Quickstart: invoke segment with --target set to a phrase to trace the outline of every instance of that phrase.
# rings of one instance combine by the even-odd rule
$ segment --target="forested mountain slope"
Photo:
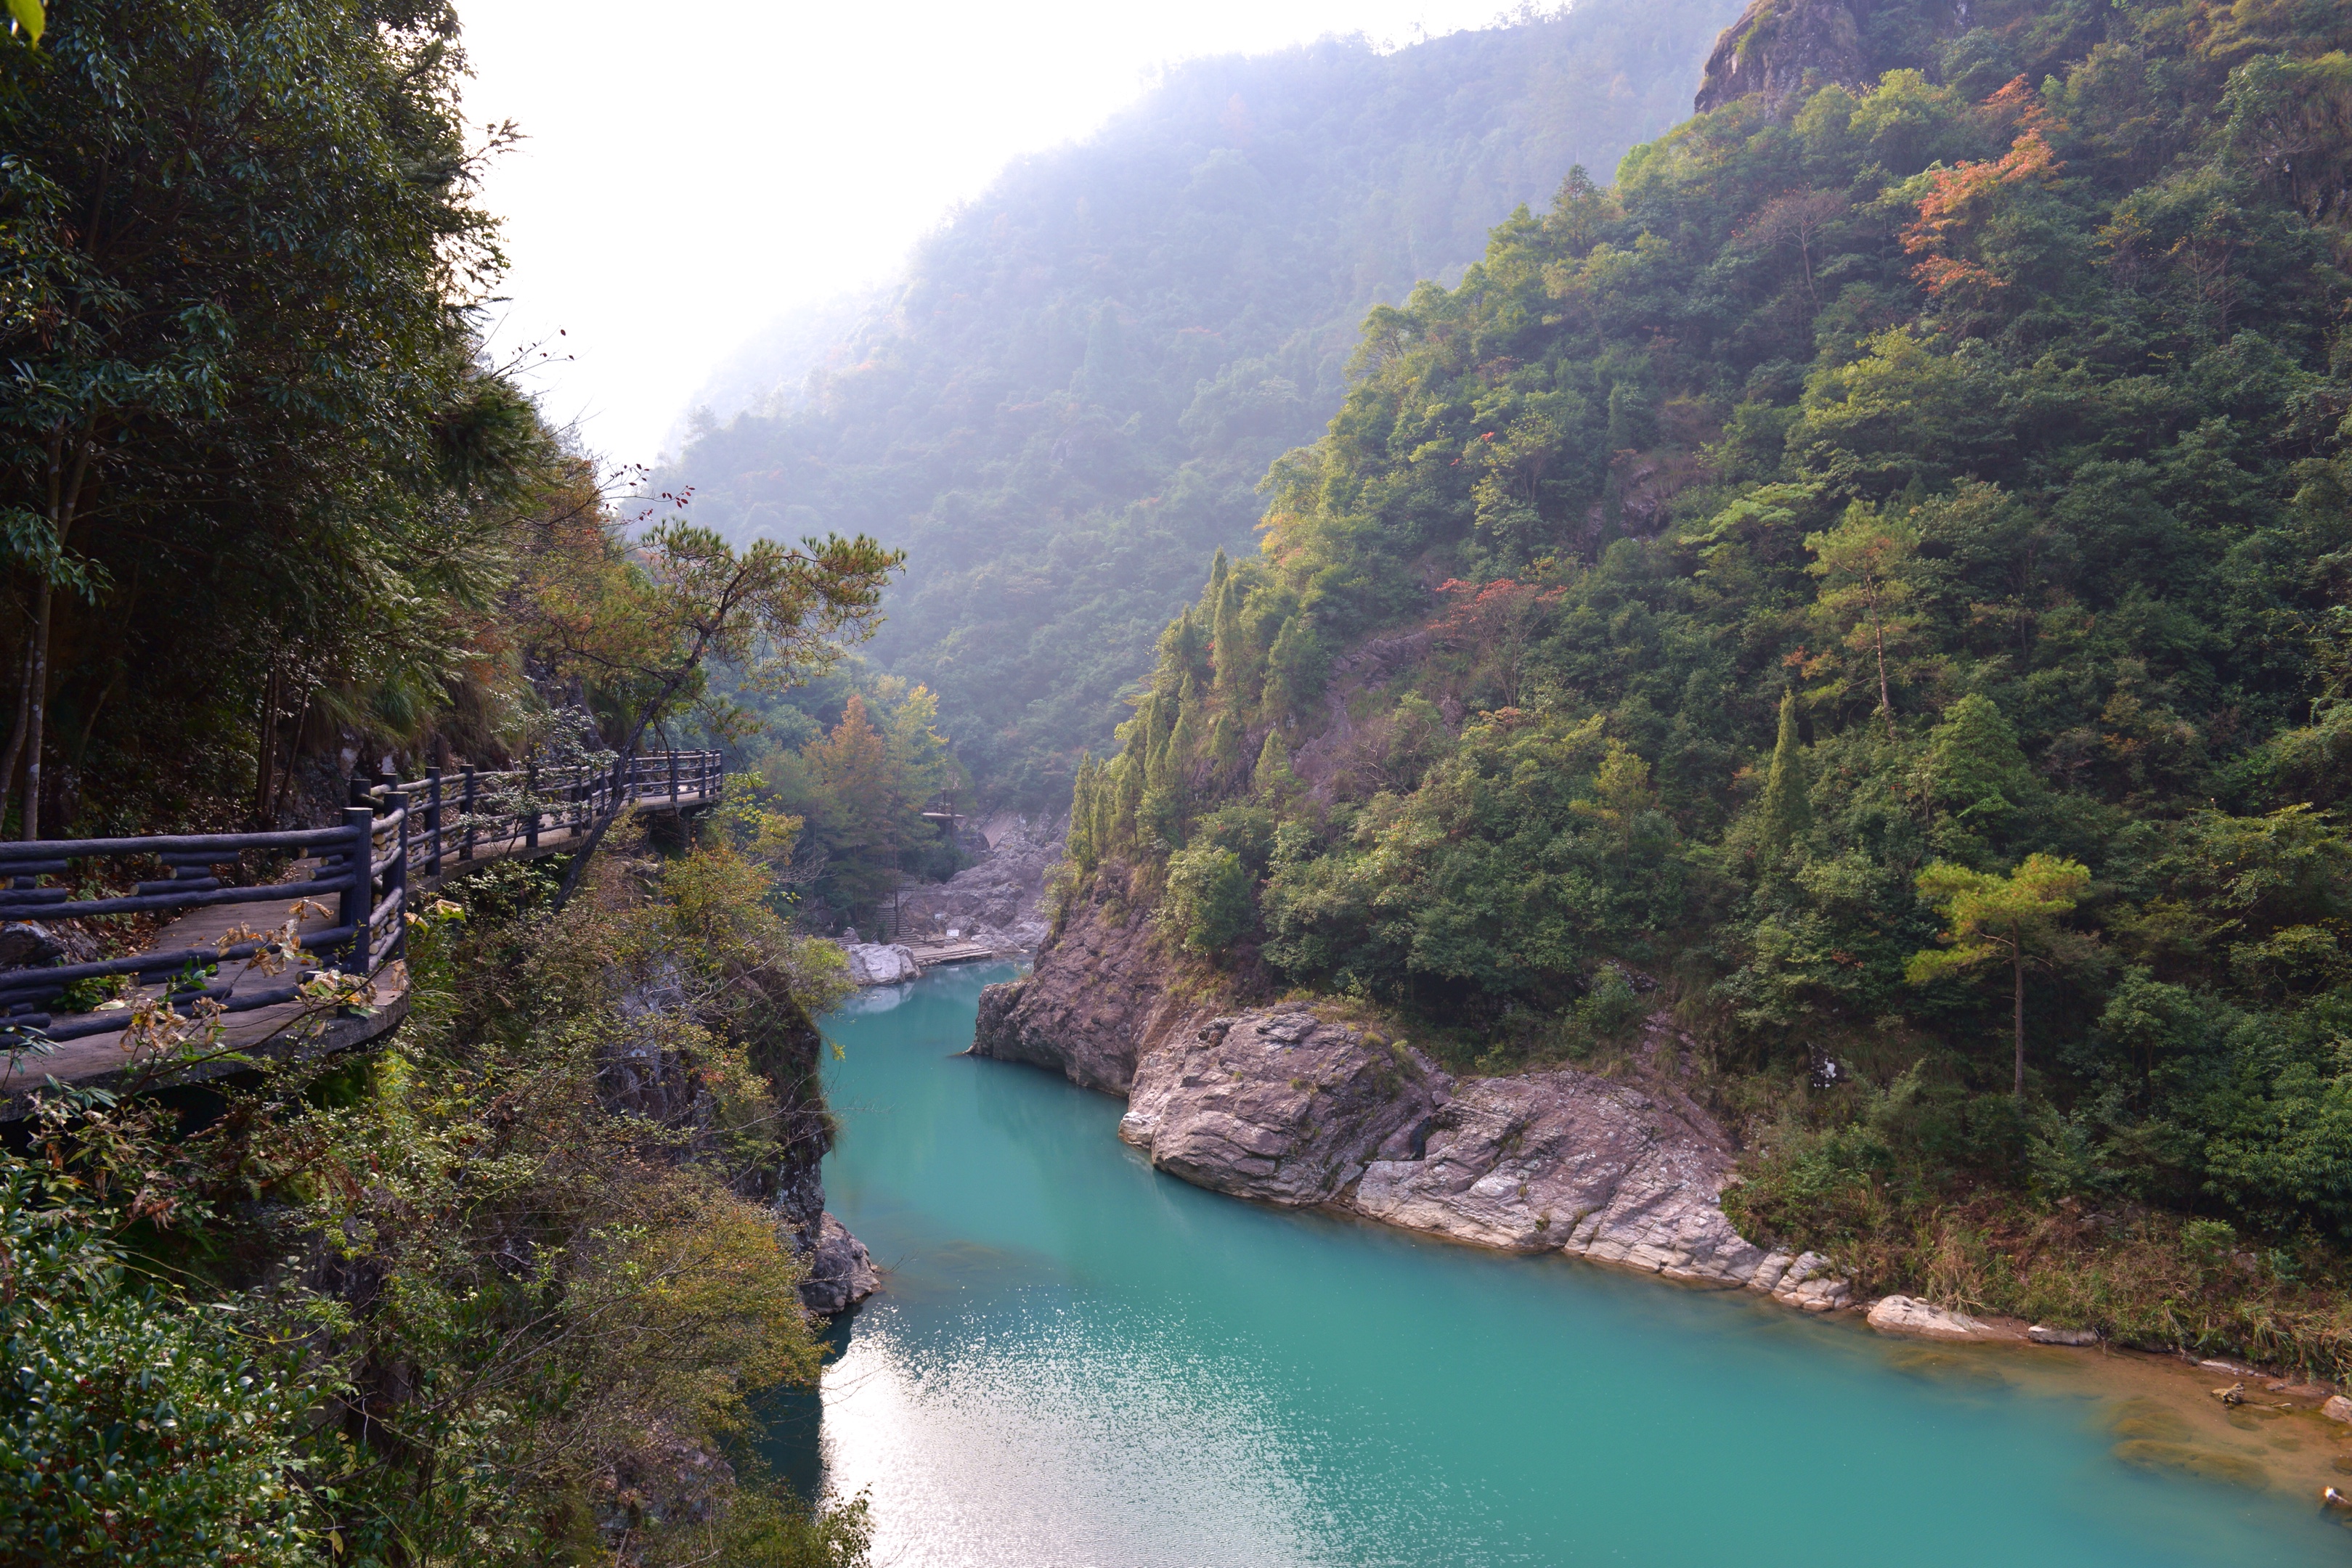
[[[2351,756],[2351,344],[2343,327],[2352,14],[2335,5],[2009,2],[1958,14],[1878,5],[1812,37],[1910,37],[1910,61],[1849,88],[1852,51],[1823,63],[1782,50],[1770,91],[1737,95],[1626,158],[1614,190],[1577,190],[1503,225],[1465,279],[1372,313],[1346,404],[1322,441],[1278,464],[1264,555],[1227,566],[1164,635],[1151,695],[1076,790],[1073,895],[1156,906],[1166,936],[1246,982],[1360,997],[1486,1071],[1588,1054],[1664,999],[1706,1031],[1725,1106],[1751,1119],[1743,1223],[1838,1252],[1863,1281],[2107,1323],[2335,1357],[2342,1341],[2339,1248],[2352,1230],[2352,847],[2340,815]],[[1766,57],[1776,7],[1762,0],[1717,58]]]
[[[1087,143],[1026,160],[952,221],[915,256],[902,292],[836,353],[808,396],[788,388],[780,411],[701,430],[661,487],[696,486],[693,516],[738,538],[860,528],[909,549],[908,575],[872,656],[938,692],[942,724],[987,795],[1037,803],[1062,797],[1079,746],[1101,746],[1124,709],[1114,694],[1150,668],[1150,637],[1191,589],[1211,545],[1245,543],[1263,505],[1254,489],[1273,456],[1317,434],[1339,403],[1355,329],[1366,308],[1476,259],[1488,227],[1523,202],[1544,203],[1573,163],[1608,171],[1626,148],[1685,114],[1706,47],[1735,9],[1724,0],[1589,0],[1570,14],[1444,37],[1383,56],[1359,40],[1187,65]]]

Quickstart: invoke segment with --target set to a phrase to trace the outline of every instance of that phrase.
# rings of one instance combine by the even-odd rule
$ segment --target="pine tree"
[[[2033,777],[2012,728],[1995,703],[1979,693],[1969,693],[1953,705],[1930,734],[1926,767],[1927,781],[1937,810],[1975,828],[1994,823],[2025,803],[2033,788]]]
[[[1205,676],[1208,673],[1209,636],[1192,607],[1188,606],[1163,632],[1158,643],[1160,660],[1154,684],[1163,692],[1171,689],[1169,684],[1187,676]]]
[[[1884,517],[1864,502],[1850,505],[1836,529],[1807,536],[1804,547],[1818,558],[1806,570],[1822,582],[1814,608],[1815,618],[1857,655],[1868,654],[1873,662],[1878,704],[1890,745],[1896,741],[1888,653],[1906,645],[1916,628],[1916,618],[1905,613],[1915,595],[1910,577],[1916,568],[1917,532],[1908,520]]]
[[[1215,786],[1221,789],[1236,780],[1244,763],[1244,731],[1241,721],[1230,709],[1217,712],[1210,727],[1208,756]]]
[[[1288,751],[1278,730],[1270,728],[1262,746],[1253,774],[1252,789],[1256,796],[1270,802],[1281,801],[1296,792],[1299,784],[1290,767]]]
[[[1066,856],[1082,870],[1090,871],[1097,862],[1098,852],[1095,835],[1097,810],[1097,769],[1091,757],[1083,753],[1075,780],[1066,849]]]
[[[1797,717],[1795,692],[1784,690],[1780,708],[1778,733],[1761,804],[1761,844],[1768,858],[1776,858],[1801,837],[1811,824],[1809,788]]]
[[[1322,673],[1321,648],[1309,617],[1301,613],[1286,619],[1279,630],[1269,653],[1261,707],[1266,722],[1277,725],[1298,721],[1320,694]]]
[[[1216,590],[1212,624],[1215,687],[1220,701],[1229,713],[1237,712],[1244,700],[1244,679],[1249,660],[1240,609],[1244,592],[1237,578],[1223,577]]]
[[[1181,691],[1174,727],[1171,733],[1166,752],[1169,777],[1179,781],[1184,780],[1200,759],[1205,732],[1205,706],[1196,680],[1187,674]]]
[[[2065,931],[2058,921],[2074,909],[2091,877],[2085,865],[2068,858],[2035,852],[2008,876],[1990,874],[1937,860],[1922,870],[1915,880],[1919,898],[1944,917],[1947,928],[1937,936],[1945,946],[1916,952],[1906,966],[1906,980],[1915,985],[1970,973],[1991,962],[2011,967],[2013,1046],[2012,1097],[2022,1098],[2025,1085],[2024,971],[2031,961],[2053,967],[2090,943],[2084,937]]]
[[[1094,801],[1093,845],[1098,861],[1132,838],[1134,801],[1127,797],[1125,781],[1133,770],[1124,759],[1105,766],[1098,771]]]

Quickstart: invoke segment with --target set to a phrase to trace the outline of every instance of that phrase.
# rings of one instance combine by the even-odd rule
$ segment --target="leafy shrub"
[[[0,1255],[15,1289],[0,1299],[0,1331],[11,1375],[0,1382],[0,1561],[57,1564],[274,1565],[312,1563],[313,1515],[296,1482],[301,1416],[320,1390],[303,1386],[240,1337],[233,1312],[183,1305],[126,1271],[123,1251],[74,1212],[39,1203],[28,1168],[16,1161],[0,1184]]]
[[[1172,854],[1168,864],[1166,888],[1159,915],[1165,927],[1185,948],[1205,955],[1221,954],[1250,933],[1256,922],[1253,883],[1238,853],[1213,844],[1200,844]]]

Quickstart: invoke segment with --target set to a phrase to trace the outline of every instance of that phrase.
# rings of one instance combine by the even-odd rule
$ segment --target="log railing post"
[[[426,852],[426,871],[429,877],[437,878],[441,873],[443,829],[443,771],[438,766],[427,769],[427,802],[425,822],[429,841]]]
[[[473,857],[476,831],[475,817],[478,793],[477,769],[469,764],[464,769],[461,796],[464,824],[461,845],[458,857],[462,861],[470,861]]]
[[[672,810],[676,809],[678,794],[678,754],[674,750],[667,752],[668,797]]]
[[[536,765],[535,760],[527,762],[525,781],[527,802],[524,821],[524,840],[526,850],[535,850],[538,845],[541,813],[537,799],[538,788]]]
[[[339,900],[338,923],[352,933],[336,967],[348,973],[367,974],[371,954],[370,917],[373,910],[373,810],[366,806],[353,806],[343,810],[344,844],[341,852],[346,862]]]
[[[406,894],[409,863],[408,842],[410,822],[405,811],[410,800],[407,794],[395,789],[386,791],[387,809],[402,818],[391,836],[392,851],[383,878],[384,900],[391,907],[392,931],[385,945],[384,958],[387,963],[404,957],[407,905]],[[373,934],[371,926],[370,940],[373,945]]]

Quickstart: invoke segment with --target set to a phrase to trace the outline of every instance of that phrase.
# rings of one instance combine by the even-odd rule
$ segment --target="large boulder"
[[[66,955],[65,946],[43,925],[27,922],[0,922],[0,969],[47,966],[57,962]]]
[[[809,1311],[826,1315],[837,1313],[875,1293],[882,1283],[866,1248],[835,1217],[826,1211],[822,1217],[818,1232],[808,1250],[808,1272],[798,1291],[803,1303]]]
[[[1768,1253],[1737,1237],[1715,1201],[1734,1158],[1728,1142],[1709,1119],[1647,1092],[1570,1068],[1476,1081],[1461,1085],[1435,1118],[1423,1151],[1407,1151],[1372,1165],[1356,1196],[1356,1207],[1370,1217],[1480,1244],[1524,1251],[1562,1249],[1600,1260],[1692,1279],[1744,1284]]]
[[[1286,1205],[1313,1205],[1331,1201],[1362,1176],[1370,1161],[1391,1141],[1415,1141],[1436,1110],[1446,1079],[1414,1052],[1373,1042],[1360,1030],[1298,1008],[1215,1019],[1156,1051],[1139,1064],[1119,1130],[1120,1138],[1148,1152],[1155,1166],[1212,1190]]]
[[[1007,816],[986,825],[988,854],[947,882],[907,889],[897,899],[899,934],[923,941],[954,940],[978,942],[1006,953],[1034,950],[1049,933],[1042,905],[1046,879],[1063,853],[1063,829],[1056,823]]]
[[[1872,1304],[1865,1318],[1871,1329],[1892,1335],[1954,1342],[1991,1340],[2010,1337],[1995,1327],[1962,1312],[1905,1295],[1888,1295]]]
[[[1387,1152],[1369,1166],[1351,1204],[1368,1218],[1482,1245],[1519,1251],[1553,1250],[1696,1284],[1755,1289],[1805,1310],[1824,1311],[1848,1304],[1850,1292],[1820,1255],[1772,1251],[1741,1238],[1720,1208],[1719,1195],[1736,1158],[1729,1138],[1706,1112],[1678,1094],[1624,1083],[1561,1067],[1513,1077],[1476,1080],[1453,1088],[1417,1147]]]
[[[901,945],[850,943],[844,946],[851,980],[860,986],[889,985],[918,978],[922,972],[910,949]]]

